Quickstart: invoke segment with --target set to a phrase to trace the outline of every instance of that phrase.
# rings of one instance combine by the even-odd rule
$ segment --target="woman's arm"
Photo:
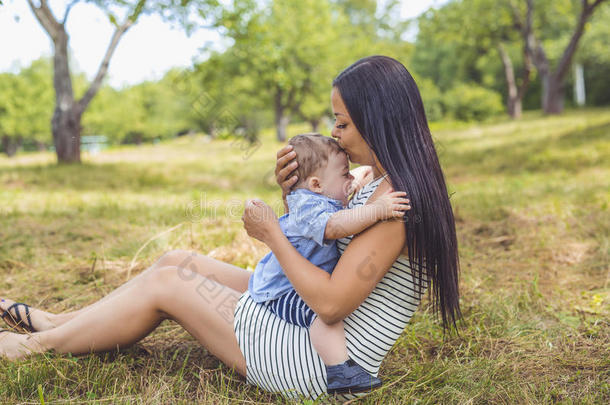
[[[403,222],[396,220],[379,222],[352,239],[331,275],[327,273],[307,260],[295,249],[282,232],[271,208],[259,201],[249,201],[246,205],[243,220],[249,235],[258,239],[267,244],[276,256],[286,275],[300,296],[325,323],[332,324],[342,320],[359,306],[375,287],[401,253],[405,242],[405,234]]]

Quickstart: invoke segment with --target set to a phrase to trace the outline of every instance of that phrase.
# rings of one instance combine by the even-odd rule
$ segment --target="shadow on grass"
[[[608,144],[610,140],[610,122],[599,125],[568,132],[557,137],[534,140],[530,139],[505,146],[497,146],[461,153],[451,153],[451,148],[447,148],[448,156],[452,171],[459,171],[476,166],[476,171],[491,176],[498,174],[516,174],[524,171],[535,172],[543,172],[559,170],[576,171],[596,166],[607,162],[606,150],[598,148],[599,144]]]
[[[261,189],[267,190],[274,189],[275,185],[269,179],[270,171],[258,165],[250,165],[247,171],[241,166],[228,169],[219,167],[215,170],[191,164],[175,165],[169,166],[126,163],[85,163],[78,165],[59,165],[55,164],[7,168],[0,168],[0,185],[8,189],[35,189],[45,191],[72,190],[83,191],[127,191],[131,192],[150,191],[184,192],[196,189],[214,192],[225,192],[233,190],[246,190],[253,191]]]

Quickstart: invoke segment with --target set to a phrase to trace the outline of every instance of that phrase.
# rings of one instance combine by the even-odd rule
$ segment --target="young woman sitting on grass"
[[[283,233],[271,208],[260,201],[247,201],[242,220],[249,235],[268,245],[300,298],[328,325],[343,321],[347,351],[350,359],[373,376],[377,376],[382,361],[408,323],[429,283],[435,307],[440,313],[444,327],[451,327],[460,316],[458,286],[458,251],[454,219],[443,175],[430,133],[417,86],[404,66],[390,57],[372,56],[358,61],[342,72],[333,82],[331,102],[336,121],[332,134],[354,163],[370,166],[373,178],[351,198],[348,209],[372,203],[390,189],[406,192],[411,206],[404,218],[378,222],[356,235],[338,239],[337,246],[341,257],[331,274],[303,258]],[[312,345],[308,329],[287,322],[250,297],[247,286],[252,272],[192,252],[174,251],[165,254],[146,270],[96,303],[74,312],[51,314],[6,300],[0,303],[4,319],[10,324],[19,323],[29,334],[0,333],[0,355],[12,359],[50,350],[61,353],[84,354],[126,348],[144,338],[165,319],[175,320],[224,363],[263,389],[291,396],[319,397],[328,390],[325,365]],[[277,155],[276,176],[285,196],[298,179],[294,175],[296,153],[286,146]]]

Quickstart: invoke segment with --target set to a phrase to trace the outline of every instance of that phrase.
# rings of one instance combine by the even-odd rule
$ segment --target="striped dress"
[[[307,398],[314,399],[326,393],[327,384],[325,366],[311,343],[308,329],[288,323],[274,314],[263,304],[256,303],[246,291],[239,299],[235,311],[234,328],[239,346],[245,358],[247,367],[247,382],[270,392],[278,392],[289,398]],[[371,374],[377,376],[382,361],[401,334],[421,301],[421,295],[417,291],[417,280],[414,276],[406,256],[401,255],[371,293],[358,308],[343,320],[349,356]],[[364,186],[350,201],[348,208],[365,204],[383,179],[383,177]],[[351,240],[349,236],[336,242],[341,255]],[[354,398],[350,394],[342,399]]]

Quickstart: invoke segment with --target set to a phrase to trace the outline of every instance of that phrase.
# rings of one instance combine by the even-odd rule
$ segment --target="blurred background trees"
[[[582,72],[587,106],[610,104],[610,57],[607,49],[610,42],[610,8],[607,1],[561,0],[532,2],[528,0],[452,0],[427,11],[415,21],[401,21],[398,1],[342,0],[234,0],[230,1],[146,1],[146,12],[156,12],[190,30],[202,23],[192,16],[203,16],[223,38],[223,46],[202,45],[199,62],[187,69],[173,69],[160,79],[116,89],[101,81],[95,96],[82,114],[81,135],[103,135],[113,144],[150,142],[191,133],[204,133],[212,137],[242,136],[254,142],[262,128],[274,127],[279,140],[286,139],[286,126],[291,122],[307,122],[313,130],[322,130],[330,118],[329,102],[330,82],[341,70],[359,58],[373,54],[384,54],[397,58],[407,66],[417,80],[429,120],[483,120],[505,113],[517,119],[523,110],[541,110],[548,113],[560,113],[563,107],[575,108],[574,93],[575,76]],[[10,156],[19,149],[34,150],[53,146],[51,121],[56,95],[53,83],[53,60],[41,59],[17,72],[0,74],[0,135],[2,151]],[[75,100],[84,96],[93,84],[72,67],[70,75]],[[417,35],[409,36],[408,31],[417,28]]]

